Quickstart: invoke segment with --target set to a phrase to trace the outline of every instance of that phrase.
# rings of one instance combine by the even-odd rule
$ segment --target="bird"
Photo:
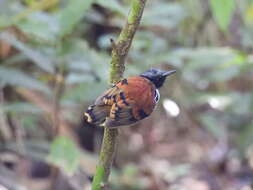
[[[166,79],[169,75],[174,74],[177,70],[164,71],[157,69],[149,69],[138,76],[134,76],[122,79],[117,83],[103,93],[95,100],[94,104],[90,105],[84,113],[86,121],[91,124],[98,126],[106,127],[111,128],[115,128],[123,126],[128,126],[134,124],[139,121],[147,117],[152,113],[156,106],[160,98],[160,94],[158,89],[162,87]]]

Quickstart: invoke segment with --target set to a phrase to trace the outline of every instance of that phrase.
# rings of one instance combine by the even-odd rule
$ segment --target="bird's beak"
[[[177,70],[172,70],[170,71],[164,72],[163,75],[164,76],[166,77],[170,75],[175,73],[176,71]]]

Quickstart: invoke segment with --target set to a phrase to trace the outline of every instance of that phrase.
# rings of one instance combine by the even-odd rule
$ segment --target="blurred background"
[[[177,69],[177,74],[169,77],[161,91],[161,99],[155,111],[150,117],[131,127],[122,128],[119,135],[117,152],[113,166],[110,189],[115,190],[250,190],[253,183],[253,18],[253,0],[149,0],[146,6],[139,30],[136,34],[126,62],[125,76],[137,75],[150,68]],[[0,190],[89,190],[98,157],[103,133],[103,129],[89,126],[83,120],[83,112],[99,94],[109,87],[108,78],[111,46],[110,38],[116,39],[126,19],[132,1],[122,0],[0,0],[0,177]]]

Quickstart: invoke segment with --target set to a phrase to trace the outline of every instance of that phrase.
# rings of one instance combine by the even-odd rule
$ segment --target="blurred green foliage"
[[[223,1],[215,0],[211,0],[210,2],[211,8],[213,15],[216,20],[217,23],[222,30],[225,31],[227,30],[234,12],[235,7],[236,5],[236,1],[234,0],[221,0]]]
[[[169,81],[164,93],[169,96],[184,110],[188,112],[190,117],[217,139],[224,139],[230,136],[229,140],[240,151],[244,153],[253,143],[252,133],[253,129],[253,88],[252,84],[253,66],[252,52],[253,48],[253,0],[177,0],[171,1],[157,0],[148,2],[144,14],[141,26],[135,37],[128,57],[125,76],[138,74],[151,67],[161,67],[165,69],[176,68],[178,77]],[[0,103],[0,109],[14,120],[21,117],[17,122],[23,126],[32,139],[38,136],[31,133],[37,128],[46,128],[54,122],[43,118],[45,109],[28,97],[24,97],[18,93],[18,88],[34,90],[40,94],[41,98],[53,102],[57,97],[60,105],[61,116],[78,125],[82,114],[83,108],[93,100],[108,87],[108,72],[110,57],[110,38],[114,38],[118,35],[120,28],[125,22],[125,17],[128,13],[129,1],[107,0],[77,0],[73,1],[65,0],[51,2],[47,0],[38,1],[34,0],[17,1],[13,0],[0,0],[0,38],[1,42],[0,79],[0,88],[4,93],[4,98]],[[72,173],[77,169],[79,162],[78,151],[72,141],[57,137],[51,145],[50,162],[61,167],[66,171]],[[142,184],[127,184],[128,180],[132,181],[138,173],[130,166],[123,169],[122,176],[127,176],[126,183],[127,189],[142,189]],[[56,95],[58,76],[63,77],[63,90],[60,94]],[[46,141],[47,137],[39,137]],[[119,189],[116,184],[115,189]],[[7,54],[3,55],[6,50]]]
[[[50,153],[48,157],[48,161],[54,164],[60,168],[69,175],[73,175],[74,172],[78,169],[80,157],[80,153],[76,146],[75,145],[71,140],[67,138],[62,136],[59,136],[55,138],[51,145],[51,148]]]

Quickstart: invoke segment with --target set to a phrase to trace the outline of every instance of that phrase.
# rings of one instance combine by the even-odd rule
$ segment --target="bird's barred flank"
[[[141,119],[148,117],[149,115],[145,113],[146,112],[142,109],[141,108],[138,112],[139,115]]]
[[[126,100],[125,96],[123,92],[120,92],[120,98],[123,102],[123,104],[125,104],[126,106],[130,106],[129,105]]]
[[[128,83],[127,79],[123,79],[121,82],[121,85],[128,85]]]

